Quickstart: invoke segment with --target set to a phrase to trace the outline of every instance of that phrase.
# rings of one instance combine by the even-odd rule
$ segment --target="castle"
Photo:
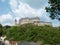
[[[40,21],[39,17],[35,17],[31,18],[25,17],[27,18],[22,18],[20,19],[18,24],[17,25],[17,20],[15,20],[15,26],[17,26],[25,24],[31,23],[35,25],[41,26],[48,25],[52,25],[51,22],[48,22]]]

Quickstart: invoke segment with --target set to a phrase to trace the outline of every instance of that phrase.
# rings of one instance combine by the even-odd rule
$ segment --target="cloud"
[[[59,27],[60,25],[60,23],[53,23],[53,27]]]
[[[7,25],[12,26],[14,24],[8,23],[4,23],[3,26]]]
[[[10,0],[9,5],[12,6],[10,7],[14,9],[17,8],[18,5],[17,0]]]
[[[10,14],[5,14],[0,16],[0,21],[2,22],[13,18],[12,17]]]
[[[42,8],[36,9],[32,8],[29,4],[19,1],[15,0],[11,1],[13,0],[10,0],[10,3],[9,3],[11,7],[13,13],[15,17],[19,19],[19,18],[26,17],[34,17],[38,16],[39,17],[43,17],[44,15],[44,19],[47,19],[45,20],[50,21],[49,17],[47,16],[46,15],[45,9],[44,11],[46,5],[47,5],[46,3],[45,7],[43,4],[44,7]],[[18,5],[18,3],[19,3],[19,4]]]
[[[12,12],[12,14],[14,16],[14,19],[16,19],[19,20],[20,18],[23,18],[23,17],[36,17],[37,16],[37,17],[40,17],[41,20],[43,21],[48,21],[48,22],[51,22],[54,23],[53,25],[55,26],[58,26],[58,24],[56,24],[58,22],[54,23],[54,21],[52,21],[49,17],[49,16],[48,16],[49,14],[46,13],[46,11],[45,11],[45,6],[48,6],[48,1],[46,2],[46,0],[44,0],[44,1],[40,0],[40,2],[42,2],[40,3],[40,7],[39,8],[33,8],[33,7],[31,7],[31,5],[36,6],[36,5],[39,5],[37,3],[34,5],[34,3],[32,4],[32,2],[30,2],[31,3],[31,5],[28,3],[27,2],[24,2],[24,0],[22,1],[21,0],[10,0],[9,4]],[[31,0],[31,1],[33,1]],[[34,0],[36,2],[36,1]],[[43,2],[43,3],[42,3]],[[42,3],[42,4],[41,3]],[[56,24],[56,25],[55,24]]]
[[[49,17],[48,15],[50,14],[47,14],[45,10],[45,6],[49,5],[48,4],[48,1],[44,0],[43,1],[41,0],[36,0],[38,1],[34,0],[9,0],[9,5],[11,9],[9,14],[9,12],[6,14],[1,15],[0,18],[0,22],[4,24],[2,25],[13,25],[14,21],[14,19],[15,19],[19,20],[20,18],[27,17],[39,17],[41,21],[55,22],[56,21],[52,21]],[[55,23],[52,24],[55,26],[59,26],[59,22],[58,21]],[[2,0],[0,1],[4,1],[6,0]],[[34,3],[33,4],[33,2],[34,2]],[[12,11],[12,12],[11,13],[11,11]],[[57,23],[57,24],[56,25],[56,23]]]
[[[55,19],[56,20],[52,20],[50,21],[54,23],[52,23],[54,27],[56,27],[60,26],[60,21],[59,21]]]
[[[12,23],[10,21],[14,20],[13,19],[13,17],[9,14],[3,14],[5,15],[1,15],[0,18],[0,22],[4,24],[5,26],[6,22]]]

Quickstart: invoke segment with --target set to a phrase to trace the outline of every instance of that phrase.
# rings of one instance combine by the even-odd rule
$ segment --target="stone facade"
[[[27,18],[22,18],[19,20],[19,24],[16,23],[16,19],[15,21],[15,25],[21,25],[31,23],[35,25],[41,26],[48,25],[52,25],[51,22],[46,22],[40,21],[39,17],[30,18],[26,17]]]

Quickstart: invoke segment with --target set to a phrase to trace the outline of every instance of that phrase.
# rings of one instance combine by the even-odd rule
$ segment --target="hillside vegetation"
[[[37,26],[30,24],[27,24],[19,26],[14,26],[8,29],[7,28],[6,35],[8,40],[22,41],[27,41],[31,42],[34,41],[32,42],[42,41],[43,43],[54,44],[60,43],[60,28],[50,26],[44,25],[46,26]]]

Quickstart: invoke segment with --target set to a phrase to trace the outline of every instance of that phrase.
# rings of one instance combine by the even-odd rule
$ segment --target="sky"
[[[55,19],[56,20],[51,20],[50,16],[49,18],[49,13],[46,12],[45,7],[48,6],[49,6],[48,1],[49,0],[42,0],[44,1],[40,0],[0,0],[0,22],[3,26],[6,25],[12,25],[10,26],[14,25],[14,21],[15,19],[19,20],[20,18],[31,17],[39,17],[41,21],[50,22],[51,22],[53,26],[60,26],[60,21],[59,21]]]

